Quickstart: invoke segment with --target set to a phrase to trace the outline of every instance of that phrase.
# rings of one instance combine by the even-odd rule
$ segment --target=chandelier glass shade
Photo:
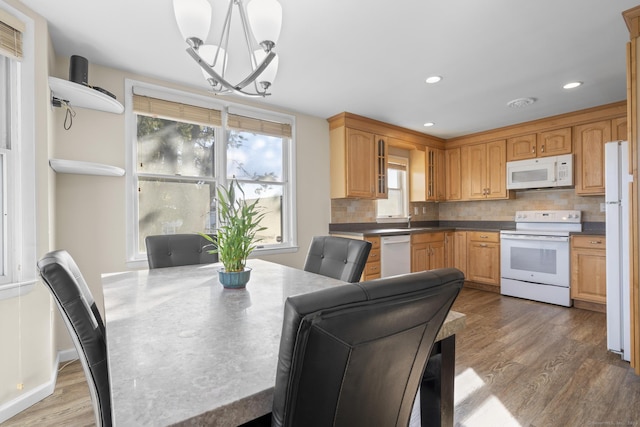
[[[212,7],[208,0],[173,0],[174,11],[178,27],[184,39],[188,45],[187,52],[199,65],[213,92],[217,94],[228,94],[232,93],[256,97],[265,97],[276,76],[279,59],[274,51],[280,32],[282,20],[282,8],[278,0],[249,0],[246,10],[242,0],[229,0],[224,22],[215,40],[216,44],[204,44],[210,32],[212,13]],[[227,77],[227,64],[243,54],[242,52],[229,52],[229,42],[234,6],[237,9],[247,50],[244,54],[249,59],[250,69],[239,83],[231,83]]]

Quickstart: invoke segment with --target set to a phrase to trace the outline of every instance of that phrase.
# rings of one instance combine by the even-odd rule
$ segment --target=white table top
[[[188,424],[233,426],[268,413],[271,409],[283,315],[284,302],[288,296],[343,284],[337,280],[262,260],[249,260],[249,266],[254,270],[245,290],[224,290],[217,280],[218,264],[189,266],[106,274],[102,278],[104,293],[105,316],[114,426],[166,425],[181,422]],[[464,315],[453,312],[449,315],[459,321],[460,327],[464,327]],[[447,335],[456,333],[453,328]]]

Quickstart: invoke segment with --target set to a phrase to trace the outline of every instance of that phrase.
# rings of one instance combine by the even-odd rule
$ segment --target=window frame
[[[388,169],[397,169],[404,170],[405,174],[404,181],[402,184],[402,195],[403,211],[404,215],[398,215],[388,216],[390,215],[380,216],[378,212],[380,200],[376,200],[376,222],[380,223],[391,222],[398,222],[407,221],[410,217],[409,184],[409,159],[405,157],[393,155],[389,155],[387,161],[388,164],[398,164],[402,166],[401,168],[394,168],[388,165]]]
[[[223,101],[200,95],[160,86],[145,82],[125,78],[125,117],[127,182],[126,187],[126,246],[127,266],[133,268],[146,267],[147,259],[143,248],[138,248],[139,234],[137,188],[138,184],[137,159],[137,148],[135,143],[137,136],[137,126],[136,115],[133,111],[133,94],[152,97],[169,101],[222,110],[222,125],[215,133],[214,156],[215,161],[213,180],[220,185],[227,185],[227,147],[228,129],[226,125],[228,112],[245,115],[253,118],[290,124],[292,128],[292,136],[283,141],[283,204],[282,208],[283,222],[283,243],[279,244],[259,245],[251,256],[255,256],[294,252],[298,250],[297,240],[295,171],[295,117],[289,115]]]
[[[4,224],[6,228],[4,244],[5,248],[5,273],[0,280],[0,300],[16,297],[29,293],[34,287],[37,281],[36,272],[36,200],[35,127],[35,110],[33,100],[37,98],[35,93],[34,24],[32,20],[0,0],[0,10],[3,16],[14,19],[22,34],[22,58],[17,58],[3,55],[11,60],[10,85],[12,98],[10,133],[11,149],[2,149],[4,198],[3,215],[7,219]]]

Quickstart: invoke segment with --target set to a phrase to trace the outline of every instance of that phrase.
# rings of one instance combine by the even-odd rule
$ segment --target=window
[[[408,217],[408,179],[407,175],[408,163],[408,158],[389,156],[388,161],[387,181],[388,189],[388,199],[381,199],[377,201],[377,216],[379,221],[383,221],[386,219],[403,219]]]
[[[35,218],[35,162],[33,130],[34,119],[32,107],[35,95],[33,85],[33,59],[30,48],[28,54],[23,54],[23,45],[32,46],[33,40],[32,33],[25,30],[27,26],[17,18],[0,8],[0,299],[13,297],[28,292],[36,281]]]
[[[292,129],[290,117],[273,117],[259,111],[239,109],[231,115],[226,105],[215,104],[208,99],[136,82],[128,82],[132,90],[131,106],[127,105],[131,139],[130,162],[132,186],[130,209],[132,219],[128,255],[130,261],[146,261],[145,239],[147,235],[204,232],[215,232],[217,187],[235,178],[240,184],[247,199],[259,198],[266,215],[263,224],[267,229],[261,233],[257,252],[288,250],[295,248],[295,231],[293,219],[293,186],[291,181]]]

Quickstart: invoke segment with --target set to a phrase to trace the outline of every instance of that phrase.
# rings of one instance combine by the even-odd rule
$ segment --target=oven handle
[[[500,239],[513,240],[520,240],[543,241],[566,242],[570,241],[568,236],[558,236],[524,235],[519,235],[503,234]]]

